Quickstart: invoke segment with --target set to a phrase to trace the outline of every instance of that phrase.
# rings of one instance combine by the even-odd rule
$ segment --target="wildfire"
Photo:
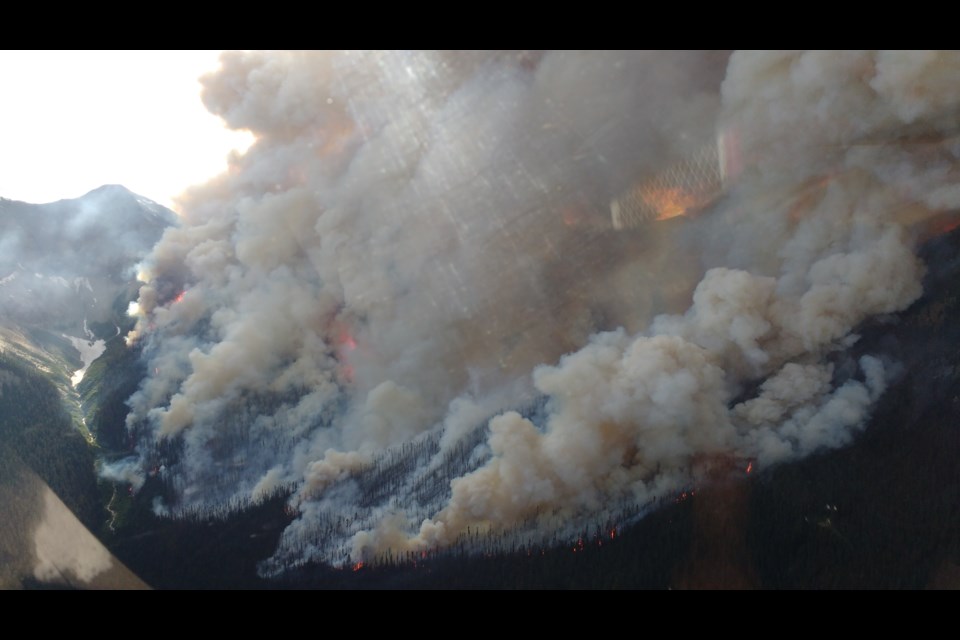
[[[655,188],[643,189],[640,194],[647,205],[657,212],[655,220],[664,220],[683,215],[689,210],[698,204],[698,199],[693,195],[676,186],[672,188]]]
[[[747,466],[745,470],[746,473],[749,474],[752,472],[753,468],[753,463],[754,462],[750,461]]]
[[[347,332],[342,332],[340,339],[340,343],[344,350],[349,351],[353,351],[357,346],[356,340]]]
[[[935,221],[931,226],[931,235],[942,235],[950,232],[960,227],[960,219],[952,219],[948,218]]]
[[[352,571],[356,572],[360,571],[364,566],[364,562],[361,562],[363,561],[355,563],[352,567]]]
[[[341,321],[335,321],[332,327],[330,328],[331,344],[336,360],[340,363],[340,371],[343,380],[348,383],[352,383],[354,379],[354,367],[350,361],[349,354],[357,349],[358,345],[356,340],[353,336],[350,328],[347,324]]]
[[[185,291],[181,291],[173,300],[174,305],[175,304],[180,302],[184,299]]]
[[[351,363],[347,360],[346,356],[357,348],[357,343],[351,333],[346,329],[341,329],[337,334],[335,341],[336,347],[335,347],[337,358],[342,363],[342,371],[344,378],[348,383],[354,381],[354,369]]]

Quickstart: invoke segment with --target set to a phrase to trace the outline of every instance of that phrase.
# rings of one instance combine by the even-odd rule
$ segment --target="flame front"
[[[676,186],[672,188],[653,188],[641,190],[641,198],[657,213],[655,220],[664,220],[683,215],[692,208],[698,204],[698,199],[693,195]]]
[[[357,346],[356,340],[348,333],[344,332],[340,339],[340,343],[345,351],[353,351]]]

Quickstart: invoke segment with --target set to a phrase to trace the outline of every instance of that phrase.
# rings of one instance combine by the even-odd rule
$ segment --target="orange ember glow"
[[[357,342],[348,328],[342,325],[340,325],[334,329],[333,333],[335,336],[334,340],[337,350],[341,352],[347,352],[355,350],[357,346]]]
[[[353,565],[352,570],[355,572],[359,571],[364,567],[364,563],[361,561]]]
[[[355,350],[358,346],[356,341],[351,334],[346,328],[341,328],[336,332],[335,347],[336,356],[343,366],[342,371],[343,377],[347,383],[352,383],[354,379],[354,368],[347,359],[347,354]]]
[[[664,220],[683,215],[698,204],[698,199],[693,195],[679,188],[658,188],[644,189],[641,193],[643,200],[657,212],[656,220]]]
[[[184,297],[186,291],[182,291],[173,299],[173,303],[178,303],[182,301]]]
[[[750,461],[747,466],[745,472],[748,474],[752,472],[753,467],[753,463],[754,462]]]
[[[932,226],[932,235],[942,235],[950,232],[960,227],[960,219],[942,219],[935,222]]]

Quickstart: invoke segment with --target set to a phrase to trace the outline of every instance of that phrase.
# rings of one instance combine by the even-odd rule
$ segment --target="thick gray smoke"
[[[922,266],[911,251],[923,222],[960,203],[960,189],[948,170],[957,146],[925,143],[955,136],[960,103],[957,54],[877,52],[733,54],[693,53],[612,52],[396,53],[227,53],[221,70],[205,79],[205,103],[233,127],[251,129],[258,141],[223,176],[184,195],[185,225],[168,230],[147,261],[136,340],[143,340],[151,374],[131,401],[130,427],[141,433],[143,464],[151,464],[168,438],[183,448],[163,472],[178,494],[173,514],[256,500],[283,486],[293,488],[301,516],[284,538],[278,558],[306,553],[337,562],[386,549],[418,549],[451,543],[468,528],[502,528],[537,519],[559,522],[669,495],[696,481],[706,458],[750,459],[760,467],[848,443],[889,380],[882,360],[864,356],[855,375],[838,375],[826,356],[856,340],[850,331],[868,316],[900,311],[921,295]],[[719,130],[736,140],[737,178],[707,215],[616,232],[607,202],[640,178],[691,154]],[[434,473],[442,457],[489,419],[489,436],[471,457],[475,465],[439,494],[418,502],[401,491],[317,546],[312,541],[323,518],[357,512],[358,488],[346,481],[384,452],[437,435],[437,450],[413,462],[413,475]],[[510,410],[544,395],[550,399],[537,421]]]

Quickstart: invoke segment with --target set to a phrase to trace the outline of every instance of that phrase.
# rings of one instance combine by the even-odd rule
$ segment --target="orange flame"
[[[345,379],[348,383],[352,383],[354,379],[354,368],[346,359],[346,355],[355,350],[358,346],[356,341],[348,329],[342,327],[339,331],[335,340],[337,357],[343,365],[343,374]]]
[[[346,350],[349,351],[356,349],[357,345],[356,340],[349,333],[345,333],[341,339],[341,343]]]
[[[352,566],[352,570],[355,572],[359,571],[364,567],[364,563],[361,561],[362,562],[358,562]]]
[[[750,474],[753,468],[753,462],[751,461],[749,461],[745,471],[748,474]]]
[[[175,304],[180,302],[184,299],[185,291],[181,291],[173,300],[174,305]]]
[[[664,220],[683,215],[698,204],[698,199],[693,195],[677,187],[671,188],[650,188],[642,190],[641,195],[644,201],[657,212],[656,220]]]
[[[943,220],[938,220],[932,224],[931,234],[935,236],[938,235],[942,235],[950,232],[960,227],[960,219],[947,219]]]

